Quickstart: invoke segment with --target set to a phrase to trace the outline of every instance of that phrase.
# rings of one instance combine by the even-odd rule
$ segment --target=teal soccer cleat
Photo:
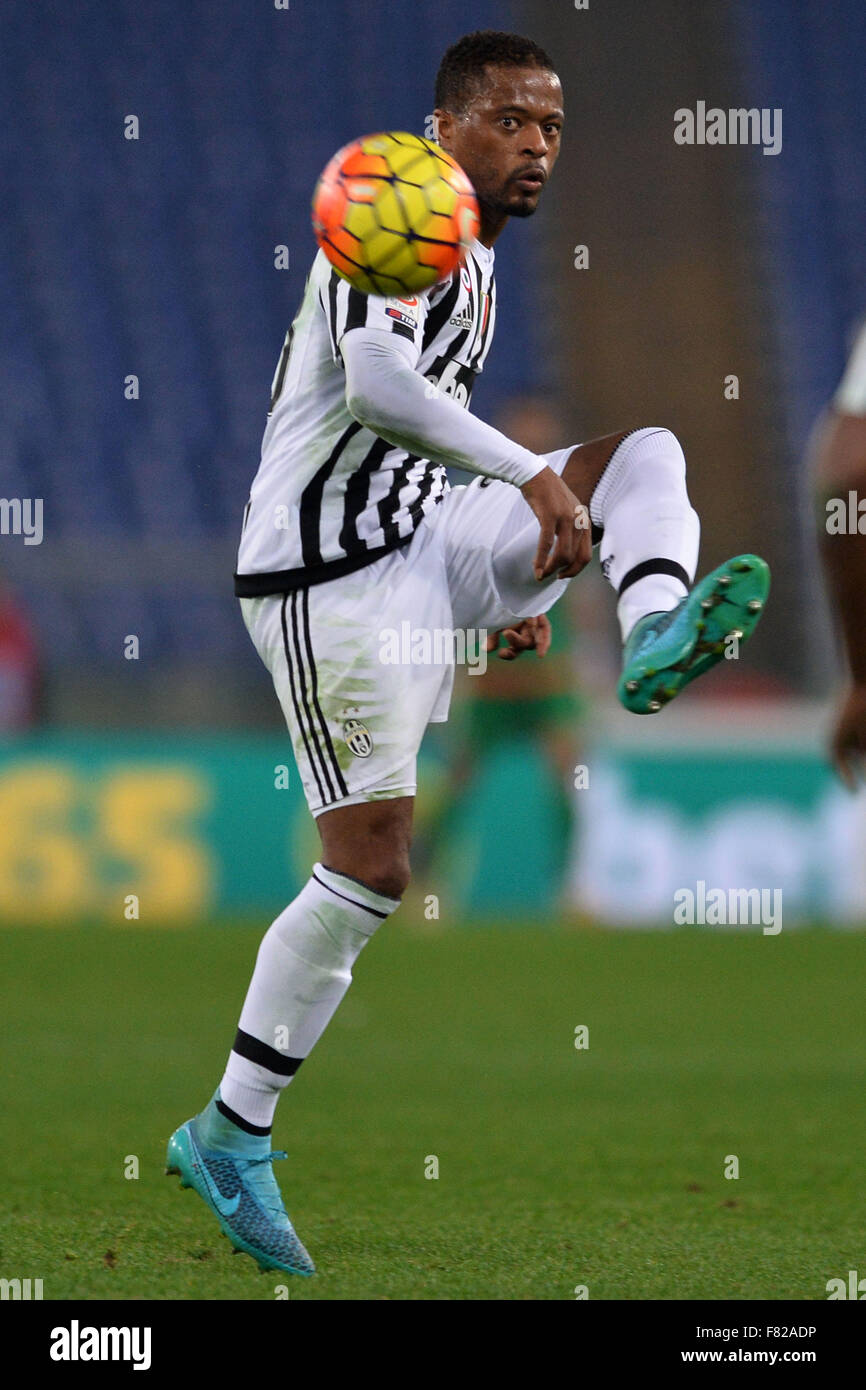
[[[284,1152],[271,1152],[267,1145],[251,1144],[249,1153],[220,1151],[205,1147],[202,1136],[202,1122],[207,1120],[213,1102],[205,1113],[181,1125],[170,1138],[167,1149],[166,1174],[179,1176],[181,1188],[193,1187],[217,1217],[220,1227],[238,1253],[247,1253],[255,1259],[263,1272],[274,1269],[306,1276],[315,1273],[315,1267],[289,1220],[272,1168],[273,1160],[288,1157]]]
[[[771,584],[768,564],[753,554],[738,555],[711,572],[671,611],[651,614],[640,620],[629,635],[624,648],[623,668],[617,689],[619,700],[628,711],[638,714],[656,713],[690,682],[700,676],[722,659],[733,641],[740,645],[752,634],[761,616]]]

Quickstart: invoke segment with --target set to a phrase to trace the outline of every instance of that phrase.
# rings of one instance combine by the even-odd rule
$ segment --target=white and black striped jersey
[[[250,597],[282,592],[348,574],[408,541],[424,516],[449,490],[445,468],[384,440],[353,417],[348,408],[340,343],[346,331],[363,327],[384,330],[413,343],[414,369],[463,406],[468,406],[475,376],[481,371],[492,340],[495,318],[494,251],[476,242],[451,278],[421,295],[398,299],[362,295],[335,273],[321,250],[312,265],[298,313],[288,332],[273,380],[271,406],[262,446],[261,460],[245,511],[235,584],[236,595]]]

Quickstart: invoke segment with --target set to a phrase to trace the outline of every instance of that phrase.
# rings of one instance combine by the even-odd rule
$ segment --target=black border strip
[[[617,596],[622,597],[623,593],[636,582],[652,574],[667,574],[680,580],[685,586],[687,593],[691,586],[691,582],[687,572],[682,565],[672,560],[660,557],[641,562],[626,573],[617,591]]]
[[[216,1110],[238,1128],[249,1134],[260,1137],[265,1137],[271,1135],[271,1127],[257,1126],[249,1122],[237,1112],[232,1109],[221,1098],[216,1100]]]
[[[239,1028],[231,1049],[240,1056],[278,1075],[293,1077],[303,1059],[289,1057]]]
[[[311,566],[302,566],[295,569],[244,574],[234,573],[234,592],[237,597],[259,597],[284,594],[332,580],[354,572],[412,541],[412,534],[400,537],[393,543],[369,549],[357,554]]]

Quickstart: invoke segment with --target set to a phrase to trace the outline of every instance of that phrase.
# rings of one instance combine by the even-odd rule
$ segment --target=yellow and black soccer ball
[[[477,201],[470,180],[454,159],[434,142],[407,132],[386,132],[363,137],[343,147],[329,162],[317,183],[312,206],[314,231],[319,244],[338,273],[360,292],[388,297],[418,293],[449,277],[463,258],[480,225]]]

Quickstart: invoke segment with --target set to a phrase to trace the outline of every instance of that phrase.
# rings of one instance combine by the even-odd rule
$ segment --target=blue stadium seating
[[[318,4],[295,3],[283,11],[238,0],[115,0],[109,5],[43,0],[11,7],[4,16],[0,109],[5,216],[0,222],[0,312],[7,330],[0,340],[0,494],[44,497],[46,538],[41,549],[6,543],[4,566],[26,596],[54,667],[116,659],[118,634],[139,630],[159,661],[196,653],[217,661],[248,650],[231,594],[230,574],[240,515],[256,463],[273,368],[314,251],[307,210],[314,178],[336,147],[365,130],[390,126],[423,131],[440,54],[468,25],[462,0],[412,7],[409,25],[405,0],[378,0],[374,10],[353,0],[328,0],[326,26]],[[784,154],[755,157],[756,219],[764,235],[791,440],[796,448],[841,371],[846,328],[866,304],[862,154],[866,138],[862,80],[866,7],[858,0],[731,0],[732,35],[749,103],[784,108]],[[515,390],[541,384],[525,374],[543,355],[533,347],[532,250],[535,227],[497,246],[502,330],[475,402],[488,415]],[[200,584],[163,572],[141,581],[140,548],[155,540],[178,549],[223,545],[226,565],[222,589],[205,566]],[[521,27],[518,1],[473,0],[472,26]],[[290,270],[274,270],[274,246],[289,246]],[[140,399],[126,400],[123,383],[130,373],[139,377]],[[128,115],[140,119],[140,139],[123,138]],[[123,557],[140,555],[133,580]],[[63,572],[67,552],[81,556]]]
[[[866,6],[859,0],[736,0],[729,14],[741,65],[744,105],[783,109],[783,150],[778,156],[756,156],[754,168],[760,227],[774,322],[774,349],[778,355],[791,457],[800,459],[811,424],[834,390],[842,373],[852,324],[866,312],[866,258],[863,254],[866,196],[863,155],[866,148],[866,102],[863,98],[863,68],[866,51]]]
[[[6,215],[0,228],[0,311],[8,331],[0,343],[2,493],[44,497],[46,523],[42,560],[13,542],[4,549],[5,565],[33,612],[47,659],[53,666],[117,659],[119,634],[137,630],[161,661],[198,654],[216,660],[234,655],[246,640],[232,596],[231,575],[240,516],[257,460],[274,365],[314,252],[308,202],[318,172],[339,144],[373,127],[423,129],[440,52],[466,28],[459,0],[414,9],[411,26],[399,0],[377,4],[374,25],[357,3],[330,0],[327,26],[317,5],[295,4],[281,12],[235,0],[67,5],[52,1],[18,6],[4,17],[4,60],[0,87]],[[226,558],[221,580],[180,581],[172,598],[165,573],[128,583],[122,559],[153,539],[183,547],[222,539]],[[486,392],[493,405],[520,381],[526,355],[520,344],[521,295],[512,291],[509,312],[517,331],[502,338]],[[473,7],[474,24],[510,28],[512,6],[484,2]],[[83,562],[57,584],[68,548],[85,542]],[[526,241],[509,254],[509,275],[519,281]],[[290,271],[274,269],[274,247],[289,246]],[[123,138],[128,115],[139,117],[139,140]],[[138,376],[140,399],[124,398],[127,375]]]

